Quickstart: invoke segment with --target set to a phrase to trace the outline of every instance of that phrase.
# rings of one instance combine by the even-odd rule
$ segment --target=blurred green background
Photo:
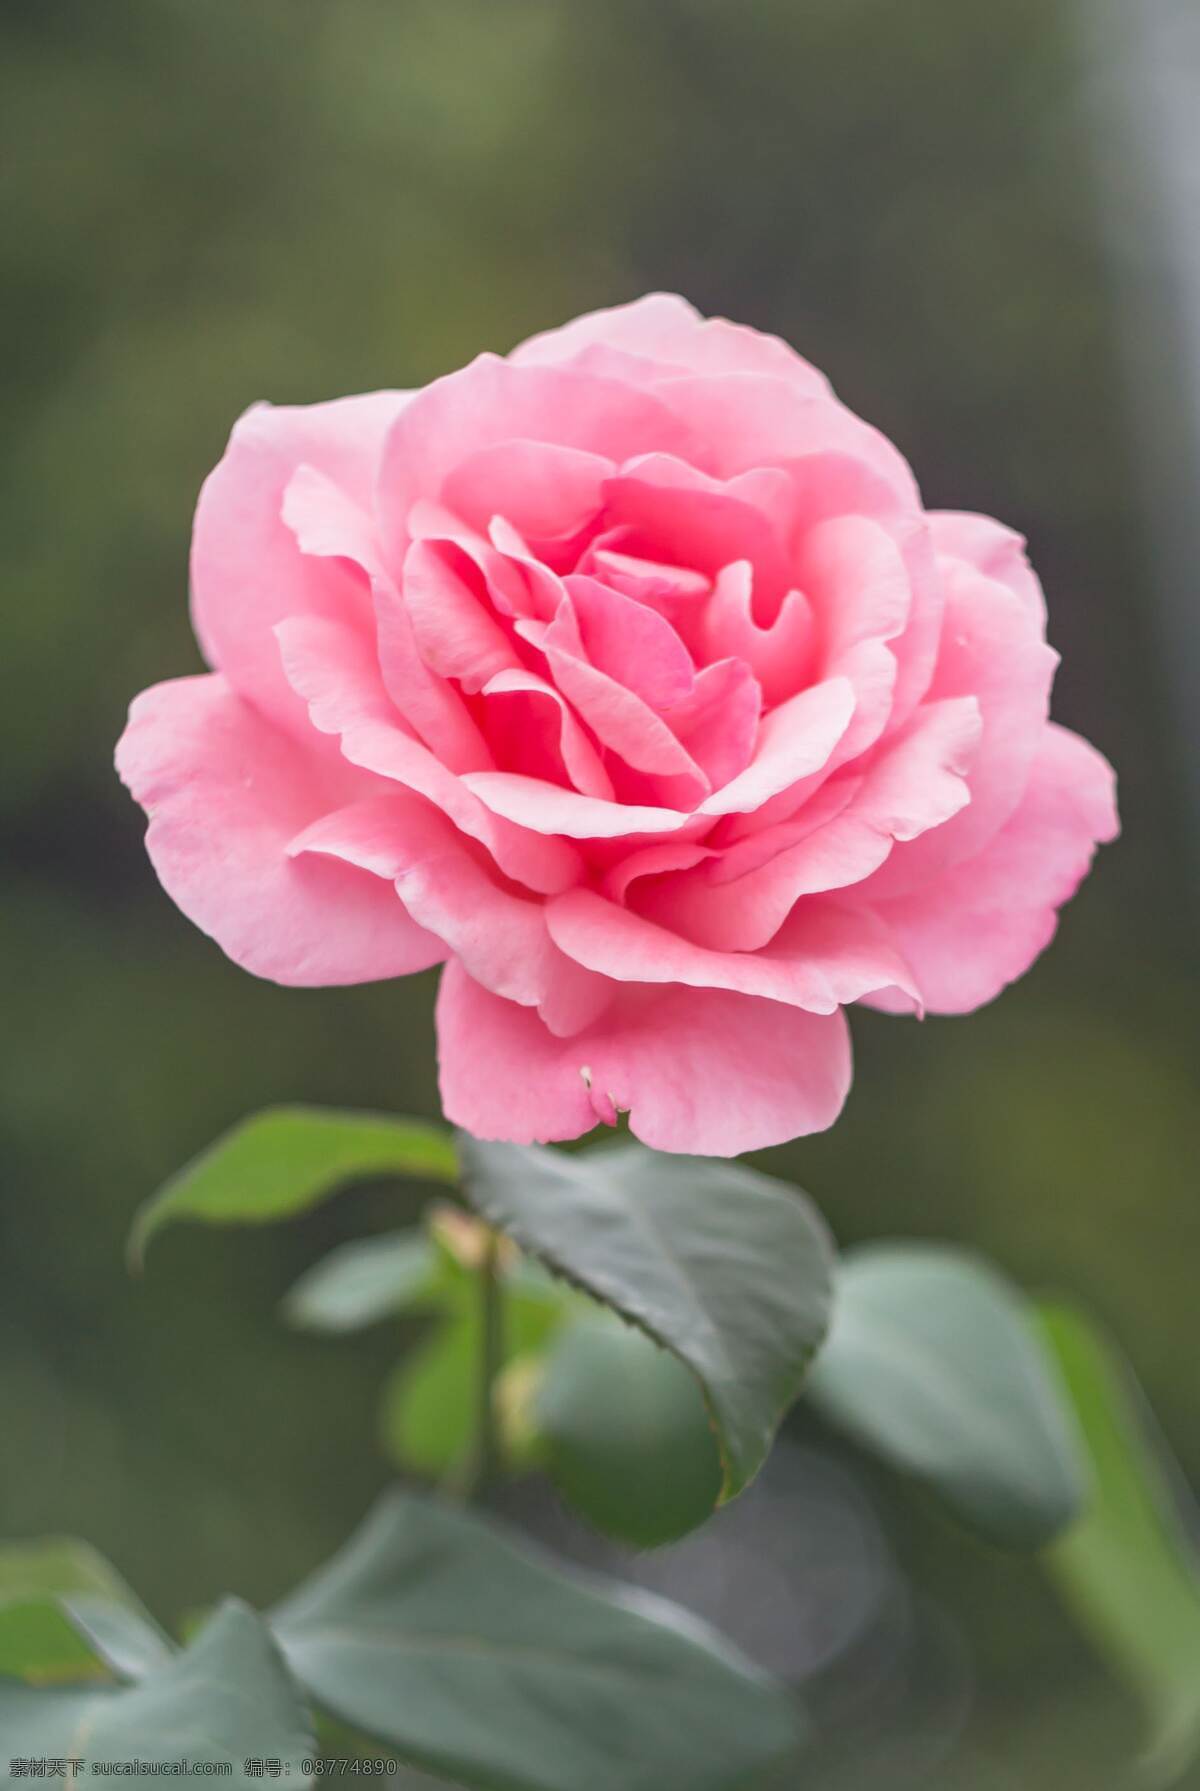
[[[1195,957],[1181,765],[1193,747],[1168,712],[1168,633],[1127,393],[1104,210],[1088,143],[1100,125],[1076,12],[1038,0],[900,7],[877,0],[579,0],[0,0],[0,282],[7,308],[0,521],[5,563],[2,740],[4,1002],[0,1535],[84,1531],[168,1617],[229,1588],[268,1601],[337,1543],[388,1475],[373,1438],[376,1394],[396,1341],[294,1339],[275,1320],[276,1299],[304,1265],[337,1239],[412,1211],[418,1196],[375,1188],[271,1235],[177,1233],[156,1248],[144,1281],[126,1276],[121,1245],[135,1203],[244,1111],[281,1098],[436,1113],[429,977],[350,992],[285,992],[239,973],[162,896],[141,848],[142,821],[110,770],[128,699],[146,683],[199,666],[184,607],[190,509],[237,413],[259,397],[295,402],[384,385],[412,385],[578,312],[660,286],[789,338],[909,454],[931,505],[991,510],[1026,532],[1050,598],[1052,639],[1063,655],[1055,712],[1100,743],[1120,769],[1125,834],[1066,913],[1058,943],[1027,979],[976,1018],[922,1024],[861,1016],[855,1092],[834,1132],[762,1159],[808,1186],[843,1240],[901,1233],[978,1244],[1027,1284],[1082,1296],[1121,1336],[1195,1485],[1200,1482]],[[970,1643],[978,1684],[963,1749],[1025,1786],[1096,1787],[1135,1726],[1028,1563],[990,1555],[881,1482],[871,1487],[895,1551]]]

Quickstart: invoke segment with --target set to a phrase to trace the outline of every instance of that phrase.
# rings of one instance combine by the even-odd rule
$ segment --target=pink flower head
[[[1061,906],[1117,826],[1111,768],[1086,742],[1047,720],[1056,655],[1045,642],[1043,598],[1017,535],[983,516],[925,512],[907,462],[784,343],[656,294],[478,360],[415,394],[381,393],[307,407],[254,407],[241,419],[197,506],[192,559],[195,629],[213,672],[159,684],[136,699],[117,755],[121,775],[150,818],[147,845],[162,883],[186,914],[244,968],[287,985],[352,984],[445,964],[436,1016],[445,1113],[479,1136],[525,1141],[571,1138],[627,1109],[636,1135],[662,1149],[733,1155],[831,1125],[852,1074],[845,1007],[861,1000],[894,1012],[965,1012],[989,1000],[1048,944]]]

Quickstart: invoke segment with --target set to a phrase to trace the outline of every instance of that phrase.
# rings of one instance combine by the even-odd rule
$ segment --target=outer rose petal
[[[485,988],[518,1004],[536,1006],[553,1031],[570,1034],[591,1022],[607,1005],[611,986],[562,954],[547,932],[545,905],[505,890],[492,878],[485,863],[438,808],[411,795],[375,796],[321,818],[290,844],[291,854],[320,854],[352,864],[393,881],[409,913],[441,941]]]
[[[561,327],[534,336],[513,351],[511,358],[518,363],[569,362],[599,346],[696,372],[723,373],[740,371],[772,373],[793,381],[807,391],[824,392],[829,389],[823,376],[780,338],[719,318],[706,319],[679,295],[658,292],[625,305],[589,313]]]
[[[975,696],[982,714],[982,736],[969,773],[971,802],[948,823],[901,847],[878,873],[872,885],[872,898],[889,899],[917,890],[944,869],[977,853],[1014,811],[1027,784],[1034,755],[1046,720],[1057,655],[1043,639],[1039,623],[1011,590],[957,560],[942,562],[947,601],[943,636],[929,694],[931,700]]]
[[[371,601],[367,581],[338,561],[304,552],[283,517],[284,493],[302,465],[331,482],[351,507],[370,516],[375,471],[385,435],[410,398],[408,393],[384,392],[308,406],[255,405],[236,423],[223,458],[205,482],[196,510],[191,559],[193,624],[206,659],[261,710],[295,730],[306,731],[303,706],[284,680],[272,627],[288,615],[313,614],[371,626]]]
[[[508,441],[550,442],[620,461],[660,448],[688,453],[690,430],[650,391],[563,367],[518,365],[486,353],[461,370],[426,386],[398,418],[385,443],[379,465],[376,505],[389,564],[398,564],[409,539],[408,512],[421,499],[441,500],[452,474],[473,453]]]
[[[920,515],[920,496],[910,468],[892,442],[841,404],[830,392],[808,393],[783,378],[754,371],[715,375],[694,375],[664,381],[654,389],[691,431],[694,451],[685,457],[700,470],[723,480],[760,468],[779,468],[792,472],[801,514],[816,519],[854,511],[878,515]]]
[[[479,1136],[528,1143],[574,1138],[627,1109],[632,1132],[651,1148],[726,1156],[786,1141],[832,1125],[850,1087],[850,1039],[843,1014],[815,1015],[774,1002],[721,991],[677,988],[631,989],[593,1026],[567,1040],[554,1037],[533,1012],[487,993],[452,960],[443,975],[437,1010],[441,1097],[447,1118]]]
[[[1101,754],[1072,732],[1049,723],[1044,731],[1025,796],[1015,813],[982,851],[907,898],[875,904],[875,912],[889,925],[914,971],[928,1010],[940,1013],[966,1013],[992,999],[1006,985],[1025,972],[1054,935],[1058,908],[1072,896],[1090,866],[1096,845],[1113,839],[1118,832],[1113,771]],[[890,996],[872,1004],[906,1012],[908,1003]]]
[[[410,918],[393,889],[365,872],[328,861],[290,859],[288,841],[323,812],[371,785],[348,771],[332,789],[327,768],[237,696],[222,676],[183,678],[153,687],[136,698],[116,754],[119,774],[150,817],[146,846],[161,882],[184,913],[242,967],[279,983],[301,986],[350,984],[408,974],[443,960],[446,948]]]
[[[469,453],[451,472],[442,491],[444,504],[467,524],[484,533],[493,516],[502,515],[528,540],[573,536],[601,507],[603,482],[616,471],[615,463],[603,456],[545,441],[506,439]]]
[[[1038,621],[1044,623],[1046,611],[1041,585],[1026,556],[1024,536],[991,518],[975,512],[930,512],[928,518],[935,548],[939,555],[964,560],[988,577],[1006,585],[1025,602]]]

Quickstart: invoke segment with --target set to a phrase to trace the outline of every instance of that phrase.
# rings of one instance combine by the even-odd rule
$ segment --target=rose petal
[[[314,556],[346,560],[360,569],[373,592],[382,679],[400,710],[443,761],[453,770],[484,768],[492,764],[491,755],[457,693],[431,673],[418,654],[408,615],[382,563],[371,517],[347,498],[340,488],[312,467],[300,466],[284,493],[283,514],[303,551]]]
[[[703,612],[701,639],[706,657],[715,660],[727,657],[740,658],[753,672],[767,704],[775,704],[804,686],[811,657],[814,624],[811,605],[799,590],[787,590],[772,622],[762,626],[755,620],[753,604],[753,569],[748,561],[740,560],[723,567],[715,580],[712,595]]]
[[[747,664],[739,658],[727,658],[708,664],[697,674],[692,692],[666,712],[664,719],[713,788],[727,787],[750,764],[759,735],[763,703],[762,690]]]
[[[828,386],[822,375],[779,338],[720,318],[706,319],[677,294],[657,292],[622,306],[591,312],[561,327],[534,336],[512,351],[511,359],[519,363],[569,362],[597,346],[649,361],[712,373],[762,371],[791,380],[806,390],[824,392]]]
[[[1044,624],[1046,611],[1041,584],[1026,557],[1026,541],[1018,532],[987,516],[972,513],[943,511],[929,513],[928,520],[935,549],[940,556],[959,559],[973,566],[987,577],[1005,585],[1020,597],[1038,621]]]
[[[466,367],[428,385],[399,416],[385,441],[379,463],[377,505],[381,534],[389,564],[398,564],[410,539],[406,521],[410,510],[421,499],[443,500],[448,479],[467,458],[485,448],[516,439],[552,443],[619,461],[660,447],[687,455],[690,430],[654,395],[619,382],[555,366],[517,365],[484,353]]]
[[[890,646],[905,631],[914,600],[907,566],[897,543],[880,524],[867,517],[845,516],[819,523],[806,537],[800,564],[800,580],[811,604],[822,645],[820,661],[823,676],[849,676],[856,693],[855,716],[831,759],[834,767],[862,753],[880,737],[890,717],[897,674],[897,654]]]
[[[192,620],[206,660],[258,708],[291,729],[307,729],[303,709],[283,679],[272,629],[286,615],[314,614],[370,628],[372,599],[364,578],[337,559],[304,552],[282,515],[285,492],[301,466],[309,467],[343,494],[343,503],[370,517],[375,468],[382,441],[409,401],[409,393],[385,392],[309,406],[255,406],[236,422],[223,458],[206,480],[197,506],[191,554]]]
[[[653,609],[586,575],[567,577],[565,587],[570,596],[569,614],[578,631],[574,639],[563,642],[575,651],[582,651],[592,665],[631,691],[652,708],[662,711],[686,699],[694,690],[696,670],[691,657],[671,623]],[[561,631],[565,612],[561,607],[554,620]]]
[[[1096,844],[1112,840],[1118,832],[1112,769],[1102,755],[1072,732],[1049,723],[1043,732],[1026,792],[1017,810],[978,855],[956,865],[921,890],[903,898],[874,905],[911,964],[928,1010],[939,1013],[966,1013],[992,999],[1007,984],[1025,972],[1054,935],[1058,908],[1072,896],[1090,866]]]
[[[299,986],[357,983],[407,974],[441,961],[445,948],[410,918],[394,891],[364,872],[332,863],[296,863],[286,853],[289,840],[331,805],[371,786],[371,781],[345,767],[332,779],[327,766],[241,699],[222,676],[210,674],[156,685],[136,698],[116,753],[119,775],[150,817],[146,846],[161,882],[184,913],[241,967],[277,982]]]
[[[854,692],[847,679],[834,678],[801,692],[769,713],[760,727],[754,756],[745,770],[698,805],[697,814],[714,816],[750,811],[823,766],[849,724],[854,708]]]
[[[554,441],[509,438],[493,442],[470,453],[451,470],[442,488],[442,502],[474,528],[484,532],[493,515],[504,515],[527,539],[575,534],[602,508],[604,482],[616,472],[614,460]]]
[[[515,753],[503,751],[506,739],[516,745],[519,736],[526,739],[535,730],[528,717],[539,708],[548,707],[555,712],[549,723],[555,734],[557,752],[565,771],[578,792],[611,801],[614,796],[613,785],[595,748],[561,693],[537,674],[520,667],[496,673],[483,688],[482,696],[488,700],[489,734],[505,763],[530,775],[528,767],[514,764]],[[509,729],[497,724],[496,710],[503,712],[506,706],[513,706],[515,719]]]
[[[602,883],[603,893],[614,901],[624,901],[630,887],[640,879],[654,877],[674,871],[689,869],[714,855],[713,849],[697,842],[671,839],[637,849],[622,858],[607,871]]]
[[[717,479],[729,479],[756,468],[779,468],[790,472],[803,513],[812,521],[849,512],[871,515],[920,515],[920,497],[910,469],[896,448],[879,432],[840,403],[829,391],[807,391],[779,376],[740,371],[716,376],[695,376],[665,380],[654,387],[656,396],[670,406],[690,432],[693,451],[679,456]],[[671,451],[666,443],[655,443],[657,449]]]
[[[841,1012],[826,1016],[724,991],[680,988],[627,989],[598,1022],[569,1040],[557,1039],[532,1011],[492,996],[451,961],[443,975],[437,1010],[441,1096],[447,1118],[480,1137],[525,1142],[569,1139],[588,1131],[598,1119],[627,1109],[633,1133],[653,1149],[728,1156],[786,1141],[833,1124],[848,1092],[851,1070],[848,1030]]]
[[[292,855],[321,854],[353,864],[392,880],[409,914],[456,957],[472,977],[495,995],[522,1005],[537,1007],[555,1032],[573,1032],[592,1022],[608,1004],[612,986],[564,956],[549,937],[543,903],[525,899],[501,887],[443,813],[409,796],[384,795],[323,817],[290,844]]]
[[[889,899],[916,889],[950,865],[975,853],[997,830],[1020,802],[1048,713],[1050,688],[1057,662],[1025,600],[959,561],[946,561],[942,567],[947,603],[939,655],[928,695],[934,701],[971,694],[981,707],[982,735],[969,772],[970,802],[954,820],[897,851],[880,871],[872,887],[872,898]]]
[[[757,950],[774,937],[800,898],[860,884],[886,860],[896,841],[943,824],[970,800],[966,774],[981,733],[978,706],[969,697],[923,706],[880,752],[864,775],[830,780],[792,819],[732,843],[697,869],[644,884],[630,898],[641,914],[671,926],[698,943],[719,950]]]
[[[413,542],[405,557],[400,589],[417,649],[424,663],[436,677],[456,680],[468,694],[475,694],[498,673],[521,665],[511,638],[500,625],[486,600],[472,582],[479,577],[477,568],[455,544],[425,540]]]
[[[631,597],[664,615],[678,629],[680,620],[689,611],[702,607],[698,601],[709,595],[712,583],[705,575],[690,568],[671,565],[621,551],[618,544],[629,539],[626,530],[613,530],[596,537],[582,558],[578,570],[597,577],[610,589]]]
[[[685,565],[712,578],[726,564],[741,557],[752,563],[763,614],[773,615],[789,583],[785,546],[795,507],[794,490],[788,476],[778,469],[753,468],[731,480],[717,480],[670,455],[655,453],[632,460],[604,485],[606,525],[628,531],[629,550],[647,559]]]
[[[318,618],[293,618],[277,626],[279,648],[288,681],[306,702],[313,727],[340,740],[342,754],[350,763],[401,784],[441,808],[461,830],[487,848],[504,874],[542,893],[561,890],[576,882],[581,868],[577,853],[563,840],[549,839],[507,824],[473,794],[466,779],[455,775],[400,723],[382,685],[370,650],[351,632]]]
[[[518,827],[542,835],[590,840],[675,832],[692,822],[691,814],[664,807],[619,803],[581,794],[546,781],[514,773],[497,771],[466,774],[461,781],[495,816],[503,817]]]
[[[290,529],[302,553],[319,558],[345,558],[372,577],[383,571],[371,512],[353,499],[332,479],[312,465],[300,464],[290,478],[283,493],[281,512],[285,525]]]
[[[632,769],[662,782],[658,793],[672,806],[689,808],[712,788],[706,776],[666,722],[641,697],[588,659],[575,606],[577,589],[592,581],[571,579],[571,588],[549,628],[532,622],[517,623],[517,633],[542,651],[555,683],[602,744]],[[648,619],[652,614],[627,598],[605,594]],[[694,686],[689,663],[689,686]]]
[[[802,903],[766,949],[755,952],[709,951],[582,887],[554,898],[546,906],[547,926],[556,945],[587,969],[626,983],[677,984],[760,996],[825,1015],[869,992],[895,985],[918,999],[908,967],[885,929],[831,902]]]

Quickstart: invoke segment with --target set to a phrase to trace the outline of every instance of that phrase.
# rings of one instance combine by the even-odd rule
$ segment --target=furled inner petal
[[[698,813],[707,816],[726,815],[754,809],[824,765],[851,720],[855,694],[847,679],[834,678],[799,693],[769,713],[761,725],[753,758],[741,773],[699,805]]]
[[[754,572],[749,560],[737,560],[720,569],[714,582],[711,598],[703,610],[700,638],[706,657],[714,660],[729,656],[740,658],[755,675],[767,703],[774,704],[804,687],[811,663],[814,624],[811,606],[801,590],[787,590],[771,623],[760,626],[754,615]]]
[[[705,575],[685,566],[675,566],[622,551],[613,544],[619,539],[628,539],[624,531],[611,531],[593,543],[581,561],[579,571],[596,573],[609,588],[634,597],[651,607],[665,610],[685,604],[692,604],[709,594],[711,582]]]
[[[401,589],[417,650],[428,668],[440,678],[455,680],[467,694],[476,693],[498,673],[521,665],[511,634],[499,623],[477,568],[457,545],[426,540],[412,543],[404,560]]]
[[[539,675],[522,667],[495,673],[480,693],[487,703],[487,733],[498,758],[507,769],[531,773],[531,765],[524,763],[531,738],[539,752],[547,748],[558,758],[567,777],[579,792],[609,800],[614,799],[613,785],[597,749],[561,692]]]
[[[509,823],[474,795],[466,779],[452,772],[403,725],[380,679],[374,656],[356,635],[323,618],[300,617],[280,623],[276,631],[284,671],[292,687],[306,701],[314,728],[339,740],[346,760],[402,785],[440,807],[462,831],[486,847],[504,874],[543,894],[569,887],[578,880],[582,861],[565,839],[548,838]],[[472,777],[498,774],[470,773]]]
[[[471,559],[486,582],[491,601],[498,614],[507,617],[536,613],[524,567],[514,565],[509,556],[493,543],[486,526],[482,531],[474,529],[442,504],[429,500],[420,500],[408,513],[408,531],[411,541],[451,542]],[[557,594],[547,613],[551,613],[558,599]]]
[[[784,471],[768,468],[753,468],[731,480],[716,480],[668,454],[650,454],[628,462],[605,485],[605,516],[608,527],[624,529],[633,551],[648,559],[685,565],[712,578],[726,564],[742,557],[753,563],[760,618],[772,618],[790,582],[786,550],[795,504],[794,488]]]
[[[565,586],[559,574],[541,560],[508,519],[498,515],[489,520],[488,538],[494,549],[503,556],[511,572],[524,578],[525,602],[513,608],[512,614],[527,618],[535,618],[547,623],[552,619],[561,605],[565,592]]]
[[[555,629],[563,633],[565,645],[584,654],[591,664],[630,690],[656,711],[663,712],[693,694],[696,674],[694,662],[672,624],[654,610],[595,579],[576,575],[564,581],[572,602],[555,616]]]
[[[664,720],[715,789],[724,788],[750,764],[758,736],[763,704],[761,687],[747,664],[739,658],[727,658],[705,665],[697,675],[692,693],[665,711]]]
[[[377,646],[383,680],[399,711],[452,770],[479,769],[492,764],[491,754],[456,691],[430,670],[418,652],[408,612],[382,564],[370,516],[319,470],[303,464],[294,474],[283,495],[283,516],[303,552],[317,560],[345,561],[358,569],[374,598]]]
[[[656,793],[672,807],[691,808],[712,789],[707,777],[664,720],[643,698],[587,659],[572,596],[568,595],[550,627],[520,622],[516,631],[543,652],[554,682],[605,747],[631,769],[661,781],[663,788]],[[620,599],[632,609],[640,609],[628,599]]]
[[[697,841],[667,840],[639,848],[625,855],[607,871],[602,884],[603,894],[615,901],[624,901],[632,885],[644,878],[655,877],[665,873],[689,869],[714,855],[712,848]]]
[[[493,764],[491,750],[466,706],[458,689],[430,670],[418,649],[407,604],[390,580],[382,577],[375,586],[377,674],[399,718],[416,733],[447,770],[454,773],[487,768]]]

